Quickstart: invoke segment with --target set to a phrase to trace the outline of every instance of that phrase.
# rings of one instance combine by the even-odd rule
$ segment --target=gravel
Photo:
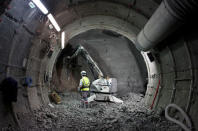
[[[82,108],[81,106],[80,97],[78,93],[74,92],[70,92],[68,93],[64,93],[60,95],[62,99],[62,103],[58,105],[53,104],[54,108],[49,106],[43,107],[39,110],[33,112],[32,120],[32,123],[28,124],[23,130],[29,129],[34,130],[42,130],[73,131],[131,131],[177,131],[181,129],[178,126],[166,120],[163,116],[159,116],[155,114],[146,108],[144,104],[144,97],[140,94],[130,93],[120,99],[124,100],[124,104],[109,103],[93,102],[90,104],[91,108]],[[27,115],[22,118],[27,118]]]

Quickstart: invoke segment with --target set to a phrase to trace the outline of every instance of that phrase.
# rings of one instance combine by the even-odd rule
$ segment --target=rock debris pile
[[[34,112],[34,116],[36,120],[36,124],[30,128],[33,130],[55,130],[59,131],[63,130],[74,131],[107,131],[105,130],[112,131],[177,131],[181,129],[178,126],[168,121],[163,117],[158,116],[153,113],[146,108],[144,104],[144,99],[142,95],[138,94],[130,93],[126,96],[121,98],[124,102],[124,104],[107,103],[103,103],[93,102],[90,108],[84,108],[80,107],[81,103],[80,101],[80,97],[78,93],[73,93],[65,93],[61,94],[62,99],[62,103],[58,105],[54,104],[54,108],[50,107],[44,107],[39,110]]]

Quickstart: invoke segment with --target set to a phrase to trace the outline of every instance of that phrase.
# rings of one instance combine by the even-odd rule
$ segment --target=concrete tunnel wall
[[[12,76],[18,80],[20,88],[18,94],[18,100],[15,106],[15,112],[29,113],[33,110],[37,109],[41,106],[49,103],[48,94],[48,83],[44,83],[44,77],[49,67],[48,63],[52,59],[56,60],[55,54],[58,54],[60,50],[60,46],[57,46],[51,59],[47,57],[42,55],[42,50],[46,48],[46,43],[41,39],[47,39],[51,32],[48,28],[49,22],[45,21],[46,17],[36,8],[32,9],[28,6],[28,1],[15,0],[11,2],[10,6],[12,7],[11,9],[6,11],[10,15],[4,14],[1,17],[2,20],[0,24],[1,32],[1,49],[1,70],[2,68],[1,80],[7,76]],[[5,108],[1,101],[0,114],[1,118],[4,118],[3,122],[0,123],[0,127],[3,127],[9,124],[14,124],[13,120],[11,116],[4,116]],[[33,85],[36,85],[36,87],[26,89],[20,85],[21,79],[25,76],[31,76],[33,79]],[[114,4],[112,7],[108,7],[112,4],[110,3],[105,7],[111,14],[117,12],[117,7],[120,5]],[[81,17],[75,13],[73,7],[69,10],[73,12],[70,16],[78,18]],[[99,7],[96,14],[105,14],[106,10],[100,13],[100,8]],[[85,9],[89,9],[89,5],[84,5]],[[75,19],[68,18],[69,22],[71,22]],[[145,20],[143,24],[141,20],[137,24],[142,24],[143,27]],[[87,14],[94,13],[91,9]],[[126,8],[125,12],[131,12]],[[123,17],[134,17],[132,16],[125,16]],[[125,7],[121,5],[122,9]],[[113,7],[116,5],[116,8]],[[91,8],[94,9],[95,7]]]
[[[74,46],[80,44],[84,46],[89,53],[100,68],[106,77],[107,76],[112,77],[117,79],[118,89],[117,95],[120,96],[126,96],[128,92],[140,93],[144,94],[146,90],[145,87],[147,75],[146,66],[143,58],[140,53],[136,48],[133,43],[124,37],[118,34],[112,35],[106,33],[107,31],[95,29],[96,30],[91,30],[81,34],[74,37],[69,41],[70,45]],[[81,62],[83,60],[79,60],[80,67],[77,73],[79,77],[79,74],[80,70],[85,70],[90,73],[88,73],[89,78],[92,78],[92,82],[94,79],[92,75],[93,75],[90,71],[89,67],[83,67],[88,63],[84,62],[85,63]],[[77,78],[76,78],[78,82],[77,83],[76,88],[78,85],[79,79]],[[141,65],[143,66],[138,66]]]
[[[36,29],[39,23],[38,18],[40,15],[39,10],[29,8],[28,3],[27,1],[15,0],[17,1],[12,1],[10,5],[11,9],[6,11],[7,14],[5,14],[1,15],[0,30],[0,58],[1,56],[0,64],[0,68],[1,72],[0,77],[1,80],[7,76],[12,76],[18,80],[19,80],[25,76],[26,72],[23,67],[23,61],[28,55],[30,50],[31,44],[30,40],[32,39]],[[18,94],[18,101],[15,105],[15,111],[17,112],[30,113],[29,107],[29,103],[27,97],[27,90],[24,88],[20,88]],[[6,126],[10,124],[14,124],[13,117],[12,119],[11,115],[6,115],[6,109],[3,103],[2,102],[2,95],[0,92],[0,126],[1,128]]]
[[[58,19],[60,25],[63,26],[66,33],[66,43],[71,39],[77,35],[92,29],[105,29],[114,31],[121,34],[129,39],[129,40],[134,41],[134,40],[139,29],[137,28],[140,28],[145,24],[147,19],[142,15],[138,13],[135,11],[131,10],[132,15],[129,15],[127,23],[126,20],[122,20],[121,18],[126,18],[121,15],[128,13],[127,9],[123,6],[106,2],[97,2],[95,3],[89,3],[83,4],[80,6],[75,6],[75,12],[71,9],[69,8],[68,10],[64,11],[57,15],[57,21]],[[149,69],[149,73],[153,74],[154,73],[158,73],[158,65],[156,65],[156,62],[149,62],[148,58],[145,56],[145,60]],[[53,57],[51,58],[54,58],[49,61],[49,67],[47,72],[50,78],[52,77],[52,71],[55,63],[58,56],[58,53],[54,53]],[[149,83],[153,86],[157,86],[158,82],[158,80],[149,79]],[[150,102],[154,95],[149,95],[153,93],[151,90],[148,91],[146,95],[148,96],[148,102],[149,100]],[[57,45],[56,49],[60,48],[60,45]],[[105,15],[99,15],[104,13],[106,13],[106,17]],[[104,8],[96,8],[102,6]],[[142,53],[143,57],[146,53]],[[82,14],[84,18],[80,17]],[[86,6],[90,8],[88,8],[84,7]],[[112,9],[114,9],[113,11],[112,13]]]
[[[51,86],[53,88],[58,92],[66,90],[71,90],[76,91],[79,83],[81,70],[86,70],[89,77],[91,81],[95,80],[89,66],[84,58],[78,57],[78,65],[73,67],[73,68],[67,65],[67,62],[63,62],[63,58],[71,54],[72,50],[71,45],[74,49],[78,44],[80,44],[87,49],[92,58],[97,64],[104,74],[106,76],[110,77],[117,78],[118,84],[118,89],[117,95],[122,96],[126,96],[130,92],[140,93],[145,94],[145,88],[144,86],[146,82],[147,74],[146,68],[143,57],[142,57],[140,52],[136,48],[133,43],[124,37],[118,34],[109,34],[112,32],[102,30],[94,29],[78,35],[69,40],[69,44],[65,48],[58,57],[57,61],[53,69],[52,79]],[[61,64],[66,63],[63,65]]]
[[[1,63],[0,65],[2,70],[1,79],[8,75],[16,77],[18,80],[25,75],[33,77],[34,84],[40,84],[36,87],[26,89],[22,87],[19,90],[18,103],[17,101],[15,111],[18,112],[30,113],[31,110],[38,109],[41,105],[49,103],[48,96],[48,83],[44,83],[44,74],[49,73],[53,67],[49,66],[48,62],[50,63],[54,63],[58,54],[60,51],[60,42],[59,40],[51,59],[45,57],[41,58],[40,51],[44,46],[42,43],[41,39],[47,37],[50,31],[46,28],[49,23],[38,23],[38,10],[29,8],[27,1],[16,0],[10,4],[16,7],[9,11],[17,20],[17,21],[11,17],[4,15],[0,16],[3,20],[0,24],[0,31],[3,31],[0,38],[1,40],[0,51],[1,55]],[[197,108],[198,104],[197,91],[197,70],[198,64],[196,61],[197,57],[197,31],[188,30],[188,32],[183,35],[179,34],[177,40],[168,41],[161,49],[153,51],[155,59],[154,63],[147,61],[147,65],[149,74],[148,78],[149,80],[148,89],[146,95],[148,105],[151,105],[156,89],[159,78],[161,80],[160,89],[153,107],[159,111],[164,108],[168,104],[172,102],[177,104],[187,111],[192,119],[197,130],[198,128],[196,123],[197,119]],[[67,30],[69,24],[71,25],[76,23],[73,21],[79,22],[78,26],[82,24],[83,25],[81,19],[85,19],[92,15],[98,15],[92,17],[96,17],[99,15],[107,16],[114,19],[120,19],[121,23],[116,23],[122,25],[122,19],[131,26],[132,25],[137,29],[133,36],[143,27],[147,20],[145,17],[146,12],[150,12],[146,15],[152,14],[152,11],[144,11],[148,9],[142,7],[147,7],[147,3],[144,5],[138,3],[134,9],[140,8],[143,15],[140,12],[136,13],[119,4],[104,2],[85,3],[80,6],[73,6],[76,8],[68,8],[66,11],[62,12],[63,8],[58,9],[60,12],[57,16],[58,23]],[[0,118],[4,118],[3,122],[0,126],[2,127],[7,124],[13,122],[11,117],[4,117],[4,109],[3,104],[0,104]],[[35,37],[37,26],[45,24],[44,29],[38,28],[43,32],[39,37]],[[23,69],[23,63],[25,57],[28,61],[27,64]],[[147,1],[148,5],[156,6],[151,1]],[[126,24],[121,28],[116,30],[117,32],[126,27]],[[145,59],[148,59],[145,52],[142,52]],[[62,21],[61,20],[63,16],[69,19]],[[105,26],[98,25],[98,28],[105,28]],[[176,90],[175,95],[172,95],[174,90]],[[28,14],[24,15],[24,10]],[[130,34],[127,38],[131,39]],[[75,35],[75,31],[74,34],[70,34],[70,36]],[[82,8],[76,10],[77,7]],[[135,13],[137,17],[133,17]],[[21,18],[25,20],[21,22]],[[185,36],[185,40],[181,38]],[[127,12],[122,12],[124,10]]]

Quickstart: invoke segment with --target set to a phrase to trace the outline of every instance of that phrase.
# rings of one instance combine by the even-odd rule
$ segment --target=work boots
[[[89,108],[89,102],[82,99],[81,102],[81,107],[84,108]]]

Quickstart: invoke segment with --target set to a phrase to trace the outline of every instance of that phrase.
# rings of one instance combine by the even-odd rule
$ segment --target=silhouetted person
[[[13,102],[17,102],[18,87],[18,83],[14,78],[10,77],[9,77],[7,78],[6,78],[2,81],[0,85],[0,89],[2,92],[3,97],[3,101],[7,110],[8,114],[10,112],[14,119],[14,120],[19,128],[20,128],[20,125],[17,117],[14,111],[14,109]]]
[[[2,81],[1,86],[1,90],[3,94],[3,100],[5,104],[9,104],[13,102],[17,102],[17,95],[18,89],[18,85],[17,81],[10,77],[6,78]]]

